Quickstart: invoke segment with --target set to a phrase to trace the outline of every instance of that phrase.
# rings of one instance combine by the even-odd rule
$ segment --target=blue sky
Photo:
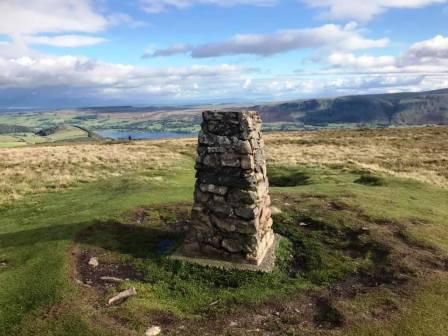
[[[369,93],[428,90],[448,87],[448,0],[147,0],[32,0],[4,0],[0,5],[0,107],[50,107],[123,104],[172,104],[214,102],[254,102]]]

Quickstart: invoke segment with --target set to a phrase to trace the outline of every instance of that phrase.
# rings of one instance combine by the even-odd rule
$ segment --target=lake
[[[105,138],[109,138],[117,140],[122,139],[128,139],[129,135],[133,140],[148,139],[153,139],[174,138],[178,138],[193,137],[197,134],[180,133],[168,132],[150,132],[130,130],[126,130],[120,129],[121,130],[109,129],[104,129],[102,130],[94,130],[94,132]]]

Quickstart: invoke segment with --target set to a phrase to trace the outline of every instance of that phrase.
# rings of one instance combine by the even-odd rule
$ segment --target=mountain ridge
[[[316,125],[346,123],[363,123],[385,125],[411,125],[434,124],[448,124],[448,88],[430,91],[392,93],[365,95],[353,95],[331,98],[296,100],[251,106],[251,108],[260,112],[265,122],[289,122]]]

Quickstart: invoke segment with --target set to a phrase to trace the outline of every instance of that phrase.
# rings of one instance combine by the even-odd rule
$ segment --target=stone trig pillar
[[[258,265],[264,261],[266,255],[273,252],[273,246],[276,239],[272,230],[272,224],[264,148],[264,144],[261,133],[261,120],[259,114],[253,111],[233,112],[220,112],[208,111],[203,113],[202,129],[199,135],[198,144],[198,155],[196,163],[196,181],[192,214],[192,222],[195,240],[201,255],[217,259],[230,260],[237,263]]]

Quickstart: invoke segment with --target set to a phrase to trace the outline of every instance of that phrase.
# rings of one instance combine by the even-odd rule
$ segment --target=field
[[[47,135],[43,136],[30,131],[26,132],[20,132],[4,133],[0,132],[0,148],[17,147],[28,145],[37,144],[49,143],[92,140],[94,137],[89,131],[75,126],[61,126],[54,129],[54,131]],[[0,126],[5,126],[2,123]]]
[[[277,266],[272,274],[244,273],[205,269],[172,260],[166,257],[182,240],[192,201],[196,139],[124,142],[95,141],[0,148],[0,330],[6,335],[142,335],[150,325],[162,326],[163,335],[386,335],[419,336],[448,334],[448,177],[448,127],[424,127],[375,130],[330,130],[317,132],[271,133],[265,135],[273,202],[280,211],[274,216],[275,231],[284,236],[279,252]],[[109,297],[133,285],[138,294],[120,305],[110,307],[106,303]],[[105,283],[100,276],[117,276],[128,280],[118,284]],[[94,255],[101,265],[93,271],[86,263]]]

